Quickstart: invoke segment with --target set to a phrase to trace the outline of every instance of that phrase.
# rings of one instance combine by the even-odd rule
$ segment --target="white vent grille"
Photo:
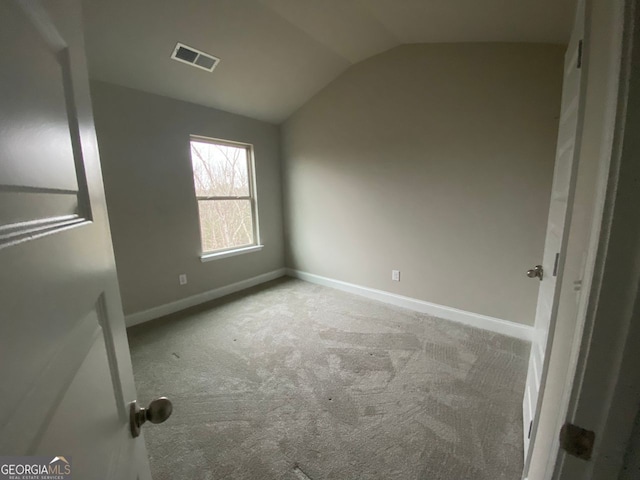
[[[217,65],[220,61],[220,59],[191,47],[178,42],[175,47],[172,53],[171,58],[177,61],[205,70],[211,72]]]

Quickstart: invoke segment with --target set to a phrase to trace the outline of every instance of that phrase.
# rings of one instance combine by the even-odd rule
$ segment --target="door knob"
[[[536,265],[534,268],[527,271],[527,276],[530,278],[535,278],[537,277],[541,281],[543,277],[543,269],[542,265]]]
[[[167,420],[170,416],[173,409],[172,403],[167,397],[160,397],[150,402],[149,406],[146,408],[139,407],[137,399],[130,403],[130,425],[131,433],[134,438],[139,436],[141,427],[147,420],[155,424],[161,423]]]

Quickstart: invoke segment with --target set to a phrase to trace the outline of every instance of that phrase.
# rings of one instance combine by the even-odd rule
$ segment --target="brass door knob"
[[[536,265],[534,268],[527,271],[527,276],[530,278],[537,278],[541,281],[543,277],[543,269],[542,265]]]
[[[139,436],[141,426],[147,421],[156,424],[164,422],[171,416],[173,408],[172,403],[167,397],[160,397],[150,402],[149,406],[146,408],[140,408],[136,400],[130,403],[130,425],[131,433],[134,438]]]

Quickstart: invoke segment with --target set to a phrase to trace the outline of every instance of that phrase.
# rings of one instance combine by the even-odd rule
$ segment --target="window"
[[[202,254],[225,252],[244,251],[249,247],[258,245],[257,212],[253,168],[253,149],[251,145],[193,136],[190,142],[195,191],[199,213]]]

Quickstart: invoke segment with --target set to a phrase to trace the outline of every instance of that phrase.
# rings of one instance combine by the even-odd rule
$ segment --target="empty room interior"
[[[85,44],[88,115],[95,123],[97,170],[84,166],[88,180],[77,182],[79,204],[85,187],[90,219],[98,226],[104,208],[106,240],[93,242],[111,257],[114,288],[100,295],[95,320],[116,398],[136,396],[125,412],[138,457],[155,479],[387,479],[498,480],[550,478],[558,458],[570,466],[586,456],[572,451],[564,432],[558,436],[559,406],[568,404],[589,300],[587,285],[594,271],[608,172],[600,157],[612,140],[600,130],[614,120],[620,59],[606,50],[617,48],[623,2],[560,0],[533,1],[305,0],[81,0],[75,8],[80,27],[68,37]],[[34,417],[34,431],[52,432],[68,402],[60,392],[54,413]],[[73,31],[71,16],[46,5],[63,35]],[[42,243],[41,258],[63,258],[61,247]],[[16,31],[23,27],[18,8],[2,13]],[[127,449],[113,439],[110,472]],[[67,380],[65,395],[71,395],[88,362]],[[98,257],[75,271],[99,270],[110,262]],[[90,457],[77,453],[72,464],[81,470]],[[89,286],[68,280],[79,299]],[[103,181],[106,207],[92,189]],[[83,138],[83,108],[78,100],[79,138]],[[64,77],[64,89],[79,88],[75,77]],[[107,478],[150,478],[139,473],[119,474]],[[7,400],[19,413],[19,394]],[[43,13],[26,16],[42,26]],[[79,256],[90,240],[72,247]],[[6,250],[27,243],[24,234]],[[47,434],[31,446],[55,441]]]
[[[503,31],[434,31],[400,5],[379,2],[380,12],[352,4],[328,8],[315,1],[296,7],[295,2],[172,2],[151,8],[148,2],[85,2],[85,28],[93,105],[119,281],[126,316],[132,324],[209,300],[208,294],[287,276],[234,296],[129,329],[136,384],[141,398],[165,395],[175,403],[175,413],[165,426],[146,432],[152,470],[161,478],[194,478],[194,472],[210,471],[214,478],[277,478],[297,465],[309,478],[519,478],[523,460],[522,401],[530,347],[526,337],[534,321],[539,281],[524,274],[542,259],[560,114],[564,55],[573,24],[574,3],[547,4],[538,24],[502,25]],[[177,41],[221,59],[212,72],[170,59]],[[497,333],[438,319],[439,309],[454,315],[506,328]],[[384,292],[374,301],[335,291],[346,286],[365,293]],[[253,196],[254,200],[201,200],[201,197]],[[403,297],[409,299],[409,310],[383,304]],[[235,248],[256,245],[235,256],[215,255]],[[235,172],[223,170],[241,152]],[[233,174],[251,177],[225,186]],[[433,304],[434,312],[410,311]]]

